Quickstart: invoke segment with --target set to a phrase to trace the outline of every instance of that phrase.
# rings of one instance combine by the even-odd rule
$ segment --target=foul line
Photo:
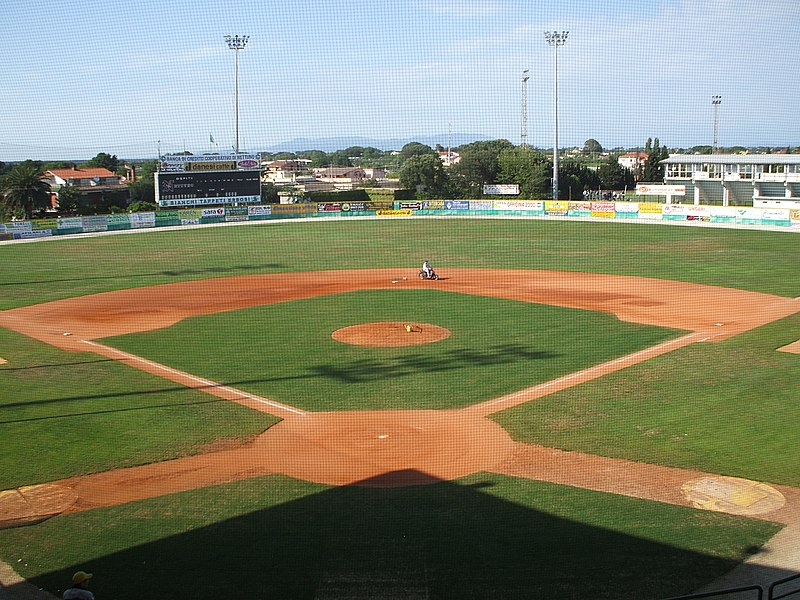
[[[705,332],[693,332],[693,333],[662,343],[574,373],[481,403],[473,405],[462,410],[475,413],[482,416],[486,416],[562,390],[581,383],[586,382],[627,367],[696,342],[708,341],[711,337]]]
[[[117,359],[121,358],[136,365],[145,365],[155,370],[170,374],[176,377],[164,377],[176,383],[185,383],[181,380],[187,380],[200,384],[198,387],[186,386],[191,389],[195,389],[227,400],[248,400],[268,406],[278,410],[292,413],[298,415],[306,415],[305,411],[273,401],[200,377],[158,363],[135,355],[88,340],[81,341],[98,349],[99,353],[111,358]],[[149,373],[153,371],[136,367]]]

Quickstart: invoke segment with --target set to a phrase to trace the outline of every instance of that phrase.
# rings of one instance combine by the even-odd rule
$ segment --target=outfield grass
[[[0,490],[81,474],[169,459],[195,453],[204,446],[220,439],[243,440],[266,429],[279,419],[184,387],[93,354],[65,352],[0,327],[0,355],[10,362],[0,368]]]
[[[569,221],[452,219],[290,222],[79,238],[22,244],[0,244],[0,263],[10,267],[0,270],[0,310],[62,298],[124,288],[231,275],[325,269],[389,267],[416,268],[425,257],[444,273],[448,267],[477,267],[564,270],[636,275],[732,287],[800,297],[800,280],[795,258],[800,252],[800,236],[790,233],[617,223],[596,223]]]
[[[777,348],[800,339],[800,315],[797,314],[719,343],[693,345],[593,381],[496,414],[494,418],[518,440],[570,450],[689,468],[771,482],[800,486],[800,462],[794,452],[786,452],[797,438],[797,425],[800,420],[800,405],[797,396],[800,355],[777,352]]]
[[[397,290],[352,292],[191,318],[165,329],[104,339],[105,343],[137,355],[294,406],[314,411],[458,408],[513,392],[659,343],[682,332],[620,321],[615,316],[604,313],[430,290]],[[331,333],[345,326],[381,321],[429,323],[450,329],[451,337],[433,344],[388,348],[351,346],[331,339]]]
[[[374,598],[387,591],[394,597],[463,598],[661,598],[688,592],[735,565],[780,528],[770,523],[497,475],[479,474],[453,482],[397,489],[333,488],[271,476],[59,517],[35,526],[0,531],[0,556],[36,585],[57,593],[78,568],[94,573],[92,588],[100,598],[140,598],[143,585],[152,586],[162,598],[313,598],[339,591],[341,597],[361,597],[368,589]]]

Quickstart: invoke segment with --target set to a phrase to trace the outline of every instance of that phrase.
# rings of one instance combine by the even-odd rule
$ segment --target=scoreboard
[[[155,178],[156,203],[161,207],[209,206],[214,205],[259,203],[261,199],[261,189],[259,163],[256,157],[239,155],[231,156],[178,156],[162,156]]]

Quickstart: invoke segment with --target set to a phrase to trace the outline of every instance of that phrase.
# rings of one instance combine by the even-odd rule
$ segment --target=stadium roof
[[[707,154],[703,155],[699,154],[675,154],[659,162],[667,164],[760,164],[764,165],[769,164],[800,164],[800,154]]]

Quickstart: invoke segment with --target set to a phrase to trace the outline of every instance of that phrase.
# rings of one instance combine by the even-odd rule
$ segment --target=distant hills
[[[297,138],[260,148],[261,151],[274,153],[281,152],[294,152],[308,150],[320,150],[326,152],[332,152],[355,146],[372,147],[382,150],[400,150],[406,143],[417,142],[434,147],[439,144],[446,148],[449,143],[451,147],[455,147],[472,142],[493,139],[485,135],[465,133],[453,133],[451,134],[411,136],[404,138],[381,139],[351,136],[344,136],[324,138]]]

